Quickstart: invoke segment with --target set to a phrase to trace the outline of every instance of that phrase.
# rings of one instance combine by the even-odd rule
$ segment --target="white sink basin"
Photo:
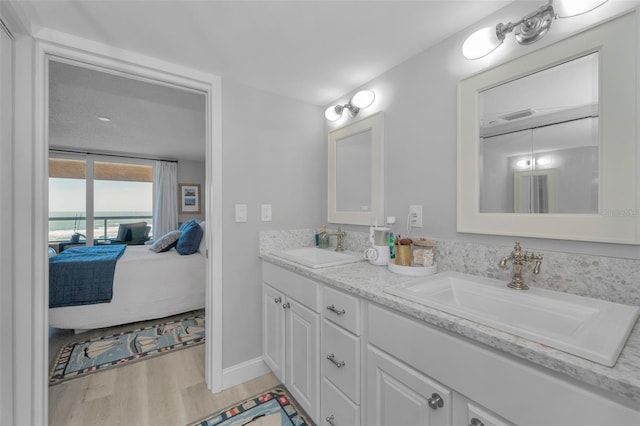
[[[312,268],[321,268],[341,265],[363,261],[364,257],[362,253],[347,251],[338,252],[333,249],[322,249],[315,247],[299,248],[279,251],[271,253],[275,256]]]
[[[483,324],[610,367],[614,365],[639,315],[640,308],[611,302],[542,289],[532,288],[526,291],[513,290],[505,286],[507,282],[454,272],[445,272],[385,288],[385,292]]]

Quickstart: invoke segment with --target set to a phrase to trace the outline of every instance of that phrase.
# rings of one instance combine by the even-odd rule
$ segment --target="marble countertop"
[[[614,367],[607,367],[561,351],[441,311],[388,294],[383,291],[384,287],[393,284],[399,284],[416,278],[391,273],[386,267],[372,266],[367,262],[361,262],[340,266],[316,269],[308,268],[264,252],[260,257],[264,260],[299,274],[421,320],[427,323],[473,340],[550,370],[583,382],[610,393],[634,407],[640,402],[640,320],[636,323]]]

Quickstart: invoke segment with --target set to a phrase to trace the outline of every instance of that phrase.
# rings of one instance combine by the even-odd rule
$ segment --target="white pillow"
[[[164,235],[158,239],[154,241],[154,242],[149,249],[157,253],[168,251],[176,245],[179,238],[183,231],[178,230],[174,230]]]
[[[205,221],[203,221],[199,223],[199,224],[203,232],[203,236],[200,243],[198,250],[201,254],[206,254],[206,225]]]

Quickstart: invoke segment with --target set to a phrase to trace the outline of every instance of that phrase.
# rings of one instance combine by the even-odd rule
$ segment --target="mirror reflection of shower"
[[[593,53],[556,66],[481,92],[480,102],[480,213],[537,213],[594,214],[598,212],[599,183],[599,125],[598,80],[598,53]]]

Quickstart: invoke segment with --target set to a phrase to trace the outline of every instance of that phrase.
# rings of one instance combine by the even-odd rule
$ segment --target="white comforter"
[[[92,329],[163,317],[204,307],[206,284],[206,257],[198,251],[192,255],[182,256],[174,249],[164,253],[155,253],[149,250],[149,246],[128,246],[116,265],[114,280],[113,297],[111,303],[55,308],[49,309],[49,326],[67,329]]]

